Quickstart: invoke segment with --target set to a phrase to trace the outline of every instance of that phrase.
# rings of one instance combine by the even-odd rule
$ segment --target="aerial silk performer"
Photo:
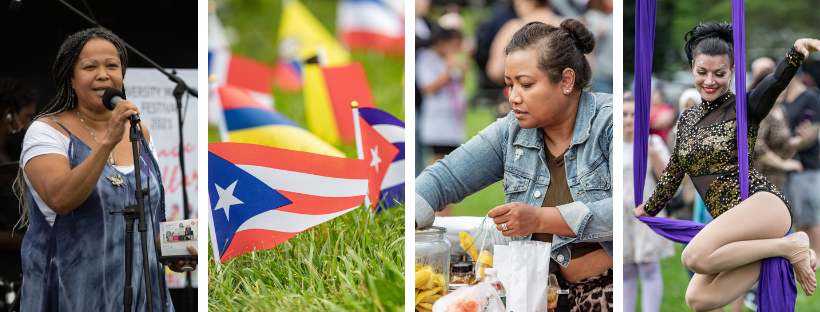
[[[663,218],[647,217],[657,213],[673,195],[685,173],[689,173],[713,216],[718,217],[750,197],[749,149],[737,147],[749,147],[748,132],[753,131],[752,148],[760,120],[767,115],[774,98],[784,89],[808,52],[820,49],[820,41],[813,39],[799,39],[774,74],[766,79],[764,87],[746,94],[744,19],[743,0],[732,0],[733,24],[730,32],[726,24],[709,23],[696,27],[687,36],[687,54],[691,67],[696,70],[696,85],[700,79],[703,103],[683,113],[679,130],[676,150],[682,147],[690,158],[679,158],[676,152],[658,184],[667,184],[665,189],[659,187],[647,203],[647,211],[641,204],[645,179],[649,130],[649,105],[656,5],[655,0],[637,0],[636,7],[635,91],[634,187],[638,218],[659,234],[679,243],[689,243],[706,226],[696,222]],[[792,263],[801,264],[798,278],[807,294],[811,294],[816,286],[815,275],[806,273],[806,258],[814,268],[815,255],[808,248],[808,239],[802,244],[798,244],[793,237],[774,238],[780,246],[766,249],[783,257],[759,257],[762,261],[758,282],[758,311],[794,311],[796,292]],[[703,284],[706,277],[717,278],[719,273],[738,269],[744,265],[720,259],[722,266],[714,265],[708,269],[692,270],[702,276],[695,276],[687,292],[687,304],[694,310],[709,310],[721,307],[736,297],[705,300],[689,294],[696,279]],[[703,149],[714,147],[690,138],[681,138],[684,132],[703,131],[700,135],[712,136],[713,140],[728,139],[733,133],[719,133],[724,127],[699,127],[704,120],[715,125],[736,123],[736,130],[737,177],[731,169],[734,165],[726,155],[731,154],[731,141],[724,145],[730,147],[714,152],[713,160]],[[755,209],[760,201],[781,199],[789,207],[781,193],[761,175],[752,169],[752,190],[769,194],[756,196],[756,203],[746,204],[743,209]],[[734,60],[738,65],[735,72],[735,89],[742,93],[736,97],[727,89],[731,73],[723,62],[715,62],[714,69],[708,69],[709,62],[724,60],[723,53],[732,50],[726,41],[732,42]],[[721,87],[706,88],[702,77],[712,74],[708,70],[712,70],[722,79],[726,80],[725,93],[720,93]],[[692,163],[699,160],[709,162],[716,166],[722,165],[726,172],[705,172],[702,165]],[[682,260],[690,269],[704,257],[687,257],[685,250]],[[711,39],[712,52],[705,51],[698,45]],[[700,26],[713,30],[702,39],[694,39],[705,31]],[[715,121],[719,109],[724,113],[722,119]],[[695,56],[700,56],[700,61],[695,65]],[[713,190],[712,183],[722,188]],[[720,40],[724,40],[722,51]],[[703,159],[692,159],[698,155]],[[708,141],[705,137],[698,140]],[[731,118],[734,113],[736,121]]]

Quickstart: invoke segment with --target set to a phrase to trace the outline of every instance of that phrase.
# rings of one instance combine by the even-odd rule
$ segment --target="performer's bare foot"
[[[815,277],[816,255],[809,247],[810,243],[808,236],[805,232],[797,232],[785,237],[785,239],[795,243],[800,246],[796,251],[791,253],[787,258],[792,264],[794,268],[796,278],[803,288],[807,296],[811,296],[817,286],[817,282]]]

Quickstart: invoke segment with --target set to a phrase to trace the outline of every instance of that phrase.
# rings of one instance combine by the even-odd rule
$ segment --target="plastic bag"
[[[484,269],[489,267],[493,267],[493,245],[507,245],[511,239],[504,236],[498,229],[492,218],[485,216],[481,224],[475,229],[469,233],[463,232],[459,233],[460,244],[472,258],[476,263],[474,267],[477,280],[485,278]]]
[[[433,306],[432,312],[505,312],[504,307],[496,290],[491,284],[483,282],[473,286],[461,288],[439,299]]]

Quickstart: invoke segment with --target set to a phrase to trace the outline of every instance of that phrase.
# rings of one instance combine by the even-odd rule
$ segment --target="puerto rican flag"
[[[299,233],[360,207],[365,197],[367,186],[367,165],[363,160],[334,157],[243,143],[211,143],[208,147],[208,188],[210,203],[211,241],[213,250],[220,263],[253,251],[273,248]]]
[[[358,108],[364,159],[369,166],[369,182],[368,191],[370,198],[374,203],[372,210],[378,211],[382,208],[391,208],[397,205],[395,201],[404,202],[405,194],[405,151],[405,125],[402,121],[386,112],[375,108]]]
[[[390,5],[381,0],[343,0],[338,3],[337,16],[337,29],[341,41],[351,50],[358,50],[377,51],[392,54],[404,54],[404,18]]]

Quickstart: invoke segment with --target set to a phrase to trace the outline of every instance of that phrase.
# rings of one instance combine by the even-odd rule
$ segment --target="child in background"
[[[457,64],[457,56],[462,43],[462,35],[460,31],[453,29],[444,29],[434,45],[418,53],[416,61],[416,80],[422,95],[421,112],[419,118],[419,140],[425,146],[432,147],[433,153],[432,163],[450,153],[463,143],[465,139],[464,118],[466,106],[466,98],[463,83],[463,76],[462,69]]]

